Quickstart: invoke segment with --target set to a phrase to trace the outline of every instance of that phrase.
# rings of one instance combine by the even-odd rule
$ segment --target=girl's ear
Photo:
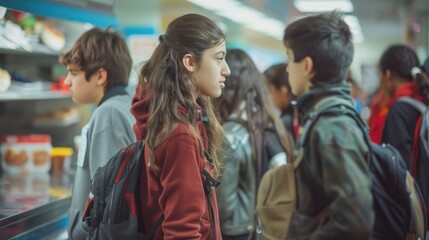
[[[99,86],[103,86],[103,87],[107,85],[107,71],[103,68],[99,68],[95,74],[98,74],[96,75],[97,79],[97,85]]]
[[[187,54],[183,56],[182,62],[184,66],[187,70],[187,71],[192,72],[194,72],[196,69],[196,64],[191,54]]]

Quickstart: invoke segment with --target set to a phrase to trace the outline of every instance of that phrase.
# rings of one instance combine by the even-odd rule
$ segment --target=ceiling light
[[[304,12],[324,12],[328,11],[339,10],[345,12],[352,12],[353,10],[353,5],[350,0],[294,0],[294,5],[299,11]]]
[[[279,20],[272,18],[267,16],[261,12],[253,8],[247,6],[236,0],[187,0],[191,3],[205,9],[239,24],[243,25],[248,28],[264,33],[267,35],[280,39],[282,39],[283,32],[285,28],[285,24]]]
[[[353,15],[347,15],[345,16],[344,17],[344,21],[348,24],[353,35],[353,41],[357,43],[362,42],[364,39],[364,37],[361,26],[357,17]]]

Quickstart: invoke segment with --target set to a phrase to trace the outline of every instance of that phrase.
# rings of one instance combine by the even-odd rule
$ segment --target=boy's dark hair
[[[287,64],[283,63],[279,63],[281,64],[277,64],[273,65],[263,72],[268,82],[272,85],[277,89],[280,89],[283,85],[287,88],[290,93],[291,91],[291,87],[289,81],[288,74],[286,70]]]
[[[345,80],[347,71],[353,59],[354,49],[352,39],[352,34],[350,28],[342,18],[342,13],[334,10],[333,12],[307,17],[292,23],[285,30],[283,40],[285,46],[293,51],[295,62],[299,62],[306,57],[310,57],[313,62],[313,67],[315,74],[311,81],[314,86],[329,86]]]
[[[388,48],[383,54],[381,58],[379,63],[379,67],[382,73],[384,73],[388,70],[393,74],[397,76],[405,81],[413,81],[413,77],[411,73],[411,68],[420,66],[419,60],[414,50],[409,47],[405,45],[393,45]]]
[[[123,86],[127,85],[132,65],[132,60],[126,42],[120,35],[109,28],[105,30],[98,28],[94,28],[84,33],[76,42],[75,42],[70,50],[60,55],[60,62],[65,65],[72,64],[76,64],[81,70],[85,72],[85,77],[88,82],[90,78],[99,68],[104,68],[107,73],[107,84],[105,88],[106,90],[116,86]]]

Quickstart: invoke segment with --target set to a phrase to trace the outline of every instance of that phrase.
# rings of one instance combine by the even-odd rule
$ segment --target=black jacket
[[[398,150],[405,161],[409,170],[412,157],[412,150],[415,127],[418,119],[420,115],[419,111],[407,103],[398,101],[395,101],[391,106],[389,110],[387,118],[386,118],[382,136],[382,143],[387,143],[393,146]]]

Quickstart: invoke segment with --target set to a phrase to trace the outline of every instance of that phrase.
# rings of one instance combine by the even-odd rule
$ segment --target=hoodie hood
[[[135,117],[136,121],[136,122],[133,127],[134,135],[135,133],[136,139],[142,140],[146,134],[147,123],[149,116],[150,94],[143,96],[143,87],[139,84],[136,89],[136,92],[134,96],[132,101],[131,112],[134,117]]]
[[[145,135],[146,135],[147,123],[150,116],[149,113],[151,94],[143,94],[145,86],[138,85],[136,89],[136,93],[135,94],[132,101],[131,112],[135,118],[136,122],[133,127],[133,129],[136,139],[144,139]],[[203,112],[201,107],[197,104],[195,107],[195,117],[197,121],[205,122],[209,120],[208,119]],[[188,110],[181,106],[179,110],[183,115],[188,115]]]

